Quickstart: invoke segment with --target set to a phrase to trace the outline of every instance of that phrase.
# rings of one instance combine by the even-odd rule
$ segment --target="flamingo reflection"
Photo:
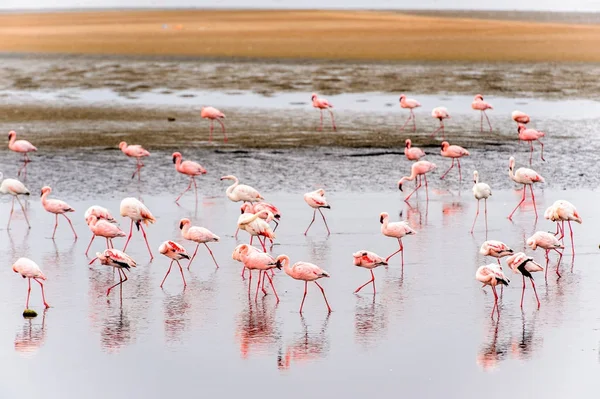
[[[45,324],[47,309],[45,309],[42,314],[41,323],[35,323],[36,319],[32,318],[26,318],[22,327],[17,333],[14,341],[15,351],[26,355],[30,355],[36,352],[44,343],[46,335]]]
[[[103,322],[103,325],[100,333],[101,335],[101,347],[106,351],[110,353],[117,353],[124,347],[130,343],[133,339],[132,326],[130,321],[123,310],[122,305],[117,312],[108,316]]]
[[[277,356],[278,368],[281,370],[288,370],[294,362],[299,363],[317,360],[326,356],[329,351],[329,340],[327,336],[327,330],[330,313],[325,318],[319,332],[310,332],[303,316],[301,319],[303,330],[302,334],[290,345],[288,345],[285,351],[281,348]]]
[[[184,291],[176,295],[168,296],[163,300],[164,314],[164,318],[165,338],[167,342],[172,342],[179,341],[180,336],[187,327],[189,323],[189,317],[186,315],[191,306],[188,300],[188,296]]]
[[[518,337],[511,339],[511,354],[513,358],[521,360],[527,360],[531,359],[533,351],[541,344],[541,338],[537,339],[534,337],[535,327],[538,312],[534,312],[531,321],[528,326],[524,313],[522,313],[522,326],[521,333]]]
[[[386,309],[383,304],[376,305],[375,296],[373,296],[372,301],[357,301],[355,312],[355,319],[354,323],[355,329],[355,340],[367,346],[380,342],[376,338],[386,331],[388,323]]]
[[[267,306],[267,301],[260,301],[258,304],[253,301],[248,301],[248,308],[240,315],[238,319],[236,336],[239,341],[241,358],[247,359],[251,352],[266,353],[280,338],[280,334],[276,327],[275,318],[275,308]]]
[[[488,337],[483,345],[477,355],[477,364],[487,371],[493,370],[497,366],[498,362],[505,359],[508,352],[508,344],[504,342],[499,343],[498,340],[499,326],[500,320],[499,318],[494,322],[492,322]]]

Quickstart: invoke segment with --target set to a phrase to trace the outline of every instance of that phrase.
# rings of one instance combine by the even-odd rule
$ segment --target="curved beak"
[[[380,216],[380,223],[382,224],[384,219],[383,216]]]
[[[176,161],[176,159],[175,155],[172,159],[172,160],[175,165]]]
[[[182,229],[184,224],[183,223],[182,221],[179,226],[180,228],[181,229]]]
[[[43,192],[43,189],[40,194],[41,197],[44,193]]]
[[[402,191],[403,191],[401,182],[398,186],[399,190]]]

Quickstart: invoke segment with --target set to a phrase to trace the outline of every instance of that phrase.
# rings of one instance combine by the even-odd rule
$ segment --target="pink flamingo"
[[[474,98],[474,100],[471,105],[472,109],[475,110],[480,111],[481,115],[480,126],[480,132],[484,131],[483,130],[483,117],[485,116],[489,126],[491,133],[492,131],[492,127],[488,117],[485,111],[489,109],[493,109],[492,105],[488,103],[483,100],[483,96],[481,94],[477,94]]]
[[[518,133],[519,141],[526,141],[530,142],[530,164],[532,163],[533,149],[533,141],[539,142],[541,146],[541,157],[542,161],[545,161],[543,154],[544,145],[539,139],[545,136],[545,133],[534,129],[528,128],[523,124],[518,124],[518,130],[517,128]]]
[[[410,139],[406,139],[405,142],[405,146],[404,153],[407,160],[412,161],[418,161],[427,154],[421,149],[417,147],[412,147],[412,143]]]
[[[132,236],[133,232],[133,224],[135,224],[138,230],[141,230],[149,252],[151,260],[153,259],[153,255],[149,246],[143,224],[147,225],[155,222],[156,220],[150,211],[145,205],[135,198],[130,197],[122,200],[120,206],[120,215],[123,217],[127,217],[131,219],[130,227],[130,231],[125,245],[123,251],[125,251]]]
[[[286,274],[296,280],[301,280],[305,282],[305,287],[303,299],[300,308],[300,314],[302,314],[303,305],[307,294],[307,290],[308,282],[313,281],[318,286],[322,293],[329,313],[331,313],[331,309],[328,302],[323,288],[316,280],[324,277],[329,278],[330,274],[316,265],[306,262],[298,262],[290,267],[290,258],[286,255],[279,255],[276,259],[275,264],[280,267],[282,266]]]
[[[41,191],[41,201],[44,208],[47,212],[55,214],[55,224],[52,239],[56,238],[55,237],[56,230],[58,226],[58,216],[59,214],[65,217],[69,223],[74,234],[74,238],[77,239],[78,237],[75,231],[71,221],[65,213],[75,211],[72,207],[65,202],[60,200],[47,198],[52,190],[49,186],[44,186]]]
[[[241,215],[238,220],[238,229],[244,230],[250,234],[251,238],[250,244],[252,244],[252,238],[256,236],[263,248],[264,252],[267,252],[265,244],[267,238],[272,241],[275,237],[275,235],[268,222],[268,221],[272,220],[273,216],[268,210],[264,210],[254,214],[247,212]],[[266,214],[268,219],[264,220],[263,221],[262,216]],[[261,241],[260,236],[265,237],[265,241]]]
[[[0,185],[0,194],[7,194],[12,196],[12,204],[9,218],[8,222],[7,229],[10,229],[10,225],[12,217],[14,210],[14,204],[15,198],[20,206],[28,226],[28,228],[31,228],[26,212],[18,196],[23,195],[29,196],[30,194],[29,190],[25,187],[23,183],[16,179],[6,178],[8,179],[3,179],[1,184]],[[0,171],[0,179],[4,178],[3,175]]]
[[[260,252],[261,251],[257,248],[253,246],[246,244],[237,245],[232,254],[232,259],[237,261],[243,263],[243,257],[242,252],[243,248],[248,247],[247,250],[250,251],[256,251]],[[246,268],[244,264],[241,275],[243,279],[244,277]]]
[[[308,231],[314,222],[315,220],[317,209],[322,217],[329,235],[331,234],[329,229],[324,215],[321,210],[321,208],[329,209],[331,208],[327,201],[325,197],[325,189],[316,189],[318,190],[304,194],[304,200],[310,207],[314,209],[313,216],[311,221],[304,234],[306,236]]]
[[[264,200],[262,196],[257,190],[250,186],[242,184],[239,184],[238,178],[232,175],[229,175],[221,177],[220,181],[227,180],[233,180],[234,183],[226,189],[226,194],[229,199],[234,202],[240,202],[238,201],[249,202],[258,202]]]
[[[388,264],[386,260],[378,255],[374,253],[369,251],[362,250],[357,252],[353,253],[354,263],[355,266],[362,267],[370,270],[371,274],[371,280],[370,280],[356,289],[353,293],[358,293],[362,288],[371,283],[373,284],[373,293],[376,293],[375,283],[375,279],[373,269],[379,266],[387,266]]]
[[[438,131],[442,130],[442,139],[445,140],[445,130],[443,120],[445,119],[449,119],[450,115],[445,107],[437,107],[433,109],[431,114],[433,118],[437,118],[440,122],[440,126],[431,134],[431,137],[434,137]]]
[[[193,255],[188,264],[188,270],[197,253],[200,244],[204,244],[211,256],[217,268],[219,267],[213,254],[211,250],[206,243],[211,242],[217,242],[221,239],[219,237],[204,227],[192,226],[190,220],[186,218],[180,220],[179,226],[182,232],[182,236],[184,239],[192,241],[197,243],[197,246]]]
[[[102,265],[110,266],[118,270],[120,281],[107,289],[107,296],[109,295],[111,290],[117,286],[121,285],[128,280],[125,270],[128,270],[132,267],[136,267],[137,263],[128,255],[122,251],[115,249],[105,249],[102,253],[96,253],[96,256]]]
[[[88,246],[86,250],[86,256],[88,252],[90,247],[93,240],[96,236],[103,237],[106,239],[107,248],[114,248],[112,241],[113,238],[121,237],[125,237],[126,235],[117,225],[110,222],[104,219],[99,219],[94,215],[90,215],[88,219],[88,226],[92,232],[93,236],[92,240]],[[95,258],[88,263],[91,265],[97,259]]]
[[[201,117],[205,119],[210,119],[210,132],[209,141],[212,141],[212,138],[214,126],[214,122],[215,120],[221,125],[224,136],[224,142],[227,142],[228,140],[225,127],[221,119],[225,119],[225,114],[213,107],[209,106],[207,107],[201,107]]]
[[[323,98],[318,98],[317,94],[313,93],[311,98],[312,100],[312,104],[314,108],[318,108],[320,111],[320,126],[318,130],[321,131],[323,128],[323,110],[327,110],[330,114],[332,122],[333,131],[337,130],[335,123],[334,115],[331,109],[334,106],[330,102]]]
[[[182,195],[190,189],[193,182],[195,188],[196,200],[197,202],[197,187],[195,177],[207,173],[206,169],[205,169],[199,164],[195,162],[189,161],[182,161],[182,156],[180,152],[175,152],[172,156],[173,162],[176,166],[176,170],[180,173],[186,175],[190,177],[190,181],[188,186],[177,198],[174,202],[178,202]]]
[[[527,239],[526,244],[531,247],[532,250],[536,250],[538,247],[545,250],[546,266],[546,278],[547,276],[548,267],[549,259],[549,252],[552,250],[556,251],[559,255],[559,260],[557,264],[556,273],[560,278],[559,268],[560,264],[563,254],[559,249],[564,249],[564,246],[554,234],[542,231],[537,231],[536,233]]]
[[[404,109],[409,109],[410,113],[409,117],[400,129],[400,131],[403,131],[408,122],[411,120],[413,121],[413,132],[417,131],[416,130],[416,118],[412,109],[416,108],[421,107],[421,104],[417,101],[413,99],[407,99],[405,95],[403,94],[399,97],[400,107]]]
[[[474,228],[477,218],[479,214],[479,210],[480,200],[484,198],[484,208],[486,231],[486,235],[488,230],[487,215],[487,200],[492,194],[491,189],[488,184],[479,181],[479,176],[478,171],[474,171],[474,185],[472,190],[474,196],[477,201],[477,209],[475,218],[471,230],[471,234],[473,234]]]
[[[455,160],[456,160],[458,164],[459,176],[459,181],[462,181],[462,176],[460,162],[460,158],[464,156],[468,156],[470,155],[468,151],[462,147],[455,145],[449,145],[448,141],[443,141],[441,145],[441,152],[440,152],[443,157],[452,158],[452,163],[450,167],[441,177],[441,179],[444,179],[448,173],[454,166]]]
[[[398,187],[400,191],[403,191],[403,183],[406,181],[410,181],[415,180],[415,178],[419,177],[418,185],[416,187],[405,199],[406,203],[410,198],[421,186],[421,176],[423,176],[425,183],[426,195],[428,201],[428,186],[426,174],[432,171],[436,168],[436,164],[426,161],[418,161],[413,163],[411,167],[411,175],[402,177],[398,183]]]
[[[159,248],[159,252],[167,257],[171,259],[170,265],[167,272],[160,285],[160,288],[162,288],[164,283],[172,268],[173,262],[176,262],[180,270],[180,271],[184,286],[185,287],[187,286],[183,271],[179,260],[184,259],[190,259],[189,255],[184,247],[172,241],[169,240],[162,243]]]
[[[281,217],[281,213],[277,207],[272,204],[263,201],[253,204],[252,209],[252,213],[259,213],[264,210],[270,212],[273,216],[272,220],[275,224],[275,228],[273,230],[274,233],[279,225],[279,221]],[[262,213],[260,217],[263,219],[267,219],[269,214]]]
[[[527,186],[529,186],[531,192],[533,204],[536,216],[536,221],[538,218],[537,210],[535,202],[535,198],[532,186],[535,183],[540,182],[544,183],[544,178],[532,169],[524,168],[520,168],[514,171],[515,163],[515,159],[511,156],[509,160],[509,175],[511,179],[517,183],[523,184],[523,195],[521,200],[519,203],[508,217],[509,220],[512,220],[512,217],[515,212],[525,200]]]
[[[92,216],[99,220],[103,219],[111,223],[116,223],[116,221],[110,212],[105,208],[97,205],[93,205],[87,209],[84,215],[85,220],[89,227],[90,220]],[[87,256],[92,243],[96,236],[92,230],[92,237],[88,246],[86,250],[85,255]]]
[[[515,252],[508,246],[504,243],[500,241],[492,240],[488,240],[483,243],[480,248],[480,253],[484,256],[489,256],[493,257],[497,259],[498,265],[500,265],[500,258],[511,255]]]
[[[491,286],[494,296],[494,304],[491,315],[492,319],[495,310],[498,309],[498,297],[496,287],[498,284],[507,286],[510,281],[505,275],[502,270],[501,267],[493,263],[488,265],[480,266],[477,270],[475,276],[476,280],[482,283],[484,288],[487,285]]]
[[[545,211],[545,218],[557,223],[557,231],[555,235],[562,234],[558,238],[559,240],[563,240],[565,235],[564,222],[567,221],[569,226],[571,243],[572,245],[572,254],[575,255],[573,233],[571,222],[572,220],[580,224],[582,223],[582,219],[574,205],[568,201],[562,200],[558,200],[553,203],[554,204]]]
[[[519,124],[527,124],[530,122],[530,118],[526,113],[516,110],[512,112],[511,116],[513,120]]]
[[[523,279],[523,285],[521,302],[520,307],[523,308],[523,301],[525,289],[525,277],[529,278],[537,300],[538,308],[540,307],[540,302],[537,293],[534,281],[531,273],[535,272],[544,271],[543,267],[534,261],[532,257],[529,257],[522,252],[518,252],[507,258],[507,262],[508,266],[512,269],[514,273],[522,275]]]
[[[12,269],[15,273],[19,273],[22,277],[28,279],[28,291],[26,303],[26,309],[29,309],[29,303],[31,287],[31,278],[35,281],[40,285],[41,289],[42,297],[45,308],[49,308],[51,306],[45,301],[44,287],[43,283],[39,280],[46,280],[46,276],[42,272],[38,265],[33,261],[27,258],[21,257],[13,264]]]
[[[398,251],[393,253],[385,259],[385,263],[386,262],[395,255],[401,252],[402,262],[402,267],[404,266],[403,251],[403,247],[402,238],[407,235],[415,235],[416,231],[412,229],[407,221],[389,223],[389,214],[385,212],[380,213],[381,233],[385,236],[395,238],[398,240],[399,247]]]
[[[268,278],[277,302],[279,302],[279,298],[274,286],[272,279],[268,272],[270,270],[277,268],[281,269],[281,264],[275,262],[275,259],[270,255],[263,252],[250,250],[250,245],[245,245],[240,248],[240,254],[243,260],[243,265],[250,271],[250,276],[249,289],[251,284],[252,270],[258,270],[259,274],[258,279],[255,297],[255,301],[257,301],[257,297],[262,277],[263,291],[266,296],[266,291],[264,288],[264,281],[265,277]]]
[[[17,133],[14,131],[10,131],[8,134],[9,143],[8,148],[12,151],[23,154],[23,165],[18,172],[18,176],[20,176],[21,171],[25,169],[27,164],[31,162],[28,156],[28,152],[36,152],[37,148],[28,141],[24,140],[16,140]]]
[[[136,169],[132,175],[132,180],[138,173],[138,180],[142,179],[141,178],[141,169],[144,165],[140,158],[146,157],[151,154],[140,145],[129,145],[124,141],[119,143],[119,147],[123,153],[129,157],[136,158]]]

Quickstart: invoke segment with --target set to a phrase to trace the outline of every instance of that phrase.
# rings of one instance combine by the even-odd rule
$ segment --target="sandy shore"
[[[162,56],[346,59],[351,60],[510,61],[600,61],[600,26],[594,25],[551,23],[409,15],[395,12],[297,11],[202,11],[179,10],[175,11],[103,11],[96,12],[0,14],[0,52],[145,55]]]

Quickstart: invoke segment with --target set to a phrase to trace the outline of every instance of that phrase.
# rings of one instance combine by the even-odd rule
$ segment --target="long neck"
[[[388,217],[383,218],[382,229],[387,229],[388,225],[388,221],[389,221]]]
[[[509,175],[512,180],[516,179],[515,178],[514,171],[514,166],[510,166],[512,167],[509,167]]]
[[[49,193],[50,192],[46,191],[42,194],[41,199],[42,204],[46,204],[47,200],[47,195],[48,197]]]
[[[401,182],[407,181],[411,181],[415,179],[417,175],[416,170],[413,163],[413,167],[411,169],[411,175],[409,176],[405,176],[401,178]]]
[[[179,155],[176,159],[176,169],[179,169],[182,162],[182,157],[180,156]]]
[[[289,257],[285,256],[283,256],[282,260],[284,271],[286,274],[291,275],[292,270],[290,266],[290,261]]]
[[[226,189],[226,194],[230,194],[235,188],[239,183],[239,180],[236,178],[234,178],[234,183]]]
[[[11,136],[9,142],[9,146],[12,146],[14,143],[16,139],[16,135],[14,134],[12,135]]]
[[[183,226],[182,230],[182,234],[185,235],[187,234],[190,228],[191,224],[192,223],[187,223]]]

